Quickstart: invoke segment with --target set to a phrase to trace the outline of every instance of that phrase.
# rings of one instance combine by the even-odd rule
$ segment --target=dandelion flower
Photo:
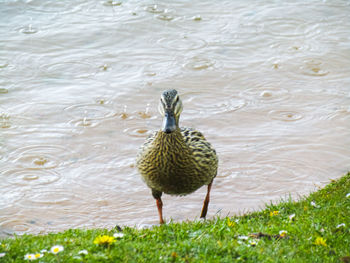
[[[101,245],[110,245],[114,243],[115,241],[116,243],[115,237],[106,235],[102,235],[104,236],[100,236],[96,237],[94,241],[93,242],[94,244]]]
[[[326,240],[321,237],[317,237],[314,243],[316,245],[318,245],[327,246],[326,241]]]
[[[116,233],[112,236],[116,238],[120,238],[124,237],[124,234],[122,233]]]
[[[271,211],[270,214],[271,218],[273,216],[275,216],[279,214],[279,211],[275,210],[276,211]]]
[[[88,253],[88,251],[86,250],[82,250],[78,252],[79,255],[84,254],[82,255],[87,255]]]
[[[52,247],[51,247],[50,251],[52,252],[50,253],[57,254],[65,249],[62,247],[64,246],[56,245]]]
[[[36,258],[34,254],[26,254],[24,257],[24,259],[29,260],[36,260]]]
[[[5,256],[7,254],[5,253],[0,253],[0,258]]]
[[[286,230],[283,230],[279,231],[280,238],[281,236],[282,238],[286,236],[287,235],[287,231]]]
[[[235,222],[230,220],[228,217],[226,222],[227,224],[227,226],[231,227],[235,226]]]

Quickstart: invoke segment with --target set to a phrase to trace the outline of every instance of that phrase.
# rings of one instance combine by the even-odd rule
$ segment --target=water
[[[165,89],[176,88],[181,95],[184,107],[180,125],[194,127],[202,131],[217,150],[220,162],[218,176],[214,182],[208,217],[238,214],[259,209],[267,202],[277,201],[290,195],[295,198],[313,191],[350,170],[350,5],[349,1],[218,1],[110,1],[30,1],[0,1],[0,18],[0,229],[2,233],[40,233],[74,228],[111,227],[115,225],[145,225],[158,223],[156,207],[149,190],[141,180],[135,167],[135,157],[146,136],[160,127],[162,121],[157,109],[160,93]],[[164,217],[175,221],[194,220],[199,216],[206,190],[204,186],[194,194],[184,197],[164,196]]]

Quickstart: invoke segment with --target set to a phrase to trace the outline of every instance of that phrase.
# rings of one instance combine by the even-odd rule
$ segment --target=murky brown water
[[[182,125],[195,127],[202,131],[217,150],[220,161],[219,173],[213,187],[209,218],[218,213],[223,216],[261,208],[264,203],[291,195],[297,197],[311,191],[346,172],[350,167],[350,2],[337,0],[327,1],[161,1],[56,1],[31,0],[27,1],[1,1],[0,8],[0,197],[0,228],[2,232],[33,233],[61,230],[71,228],[111,227],[117,224],[137,225],[158,223],[158,218],[154,200],[139,176],[134,164],[138,148],[151,131],[159,128],[161,121],[157,108],[160,92],[175,87],[182,95],[184,109],[181,119]],[[206,189],[202,189],[187,197],[164,196],[164,212],[167,219],[182,220],[198,218]]]

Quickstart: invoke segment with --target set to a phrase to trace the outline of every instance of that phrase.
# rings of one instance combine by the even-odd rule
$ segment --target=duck
[[[143,180],[151,190],[152,195],[156,202],[160,224],[164,224],[162,194],[182,196],[190,194],[194,192],[206,184],[207,192],[203,204],[200,217],[205,220],[210,199],[210,194],[213,181],[217,174],[218,164],[218,158],[215,150],[209,142],[205,138],[201,132],[192,128],[182,127],[180,129],[179,123],[180,115],[183,109],[183,105],[178,92],[174,89],[162,91],[159,104],[158,109],[163,118],[163,121],[160,129],[151,133],[140,148],[136,162],[138,170]]]

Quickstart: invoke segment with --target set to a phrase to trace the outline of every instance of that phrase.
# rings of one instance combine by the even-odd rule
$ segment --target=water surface
[[[140,225],[157,224],[158,218],[154,200],[135,168],[135,157],[146,136],[160,127],[161,119],[157,109],[160,94],[164,89],[177,88],[185,105],[180,124],[200,129],[217,150],[220,163],[218,175],[213,185],[208,217],[239,214],[261,208],[265,202],[277,201],[290,195],[295,198],[314,190],[350,170],[350,1],[199,1],[45,1],[41,0],[21,1],[4,1],[0,2],[0,230],[4,233],[36,233],[74,228],[111,227],[115,225]],[[194,194],[184,197],[164,196],[164,216],[175,221],[193,220],[199,217],[206,190],[204,186]]]

